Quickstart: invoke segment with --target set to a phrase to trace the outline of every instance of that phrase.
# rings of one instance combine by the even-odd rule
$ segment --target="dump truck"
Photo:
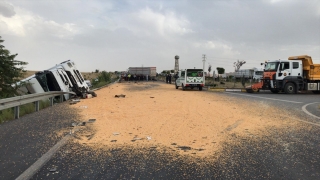
[[[269,90],[273,93],[277,93],[282,92],[289,94],[294,94],[300,91],[311,91],[314,93],[320,93],[320,64],[313,64],[311,56],[305,55],[301,55],[299,56],[292,56],[287,59],[289,60],[272,60],[266,61],[264,69],[263,76],[260,82],[251,85],[246,87],[246,90],[248,93],[259,92],[259,90]]]
[[[186,90],[186,88],[192,88],[190,89],[197,88],[201,91],[205,84],[205,80],[203,72],[203,69],[183,69],[185,70],[180,70],[178,71],[175,83],[176,90],[177,89],[182,86],[182,90]]]

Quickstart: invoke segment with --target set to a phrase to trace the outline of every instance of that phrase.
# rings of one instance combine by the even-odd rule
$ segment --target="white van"
[[[205,84],[205,80],[204,76],[203,71],[202,69],[186,69],[178,71],[178,75],[175,84],[177,90],[181,86],[183,91],[184,90],[187,88],[192,88],[190,89],[197,88],[201,91]]]

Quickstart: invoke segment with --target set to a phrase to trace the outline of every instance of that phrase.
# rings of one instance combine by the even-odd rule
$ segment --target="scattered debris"
[[[86,106],[80,106],[80,108],[89,108]]]
[[[73,127],[77,126],[77,123],[72,123],[71,126]]]
[[[149,98],[153,98],[155,97],[151,97]]]
[[[146,136],[147,140],[151,140],[151,136],[147,136],[147,138]]]
[[[55,167],[52,168],[48,171],[52,172],[56,172],[57,170],[57,168]]]
[[[114,136],[121,134],[117,132],[114,132],[113,135],[116,135]]]
[[[71,100],[70,101],[70,105],[75,104],[81,101],[79,100],[81,99],[73,99]]]
[[[95,122],[97,120],[95,119],[89,119],[88,122],[90,123],[91,122]]]
[[[126,95],[121,94],[119,95],[115,95],[116,98],[125,98]]]
[[[181,150],[188,151],[186,150],[191,150],[192,148],[188,146],[178,146],[177,148]]]
[[[94,134],[93,134],[89,136],[88,139],[89,140],[91,140],[93,138]]]
[[[111,142],[117,142],[117,140],[111,140]]]
[[[81,126],[85,126],[86,124],[86,122],[81,122],[77,125]]]

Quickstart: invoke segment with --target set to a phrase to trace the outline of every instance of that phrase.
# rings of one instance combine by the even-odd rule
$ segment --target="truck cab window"
[[[299,67],[299,62],[293,62],[293,69],[298,69]]]
[[[289,67],[289,62],[281,62],[280,69],[281,70],[289,69],[290,65]]]

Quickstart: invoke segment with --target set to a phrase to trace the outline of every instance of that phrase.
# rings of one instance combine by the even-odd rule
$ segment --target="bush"
[[[14,108],[9,108],[11,109],[7,109],[0,111],[0,124],[6,121],[13,120],[14,118]],[[27,103],[29,104],[21,105],[20,107],[20,111],[19,115],[21,118],[21,116],[35,112],[35,103]],[[50,101],[48,100],[42,100],[44,101],[40,101],[39,105],[39,109],[43,109],[50,106]]]

